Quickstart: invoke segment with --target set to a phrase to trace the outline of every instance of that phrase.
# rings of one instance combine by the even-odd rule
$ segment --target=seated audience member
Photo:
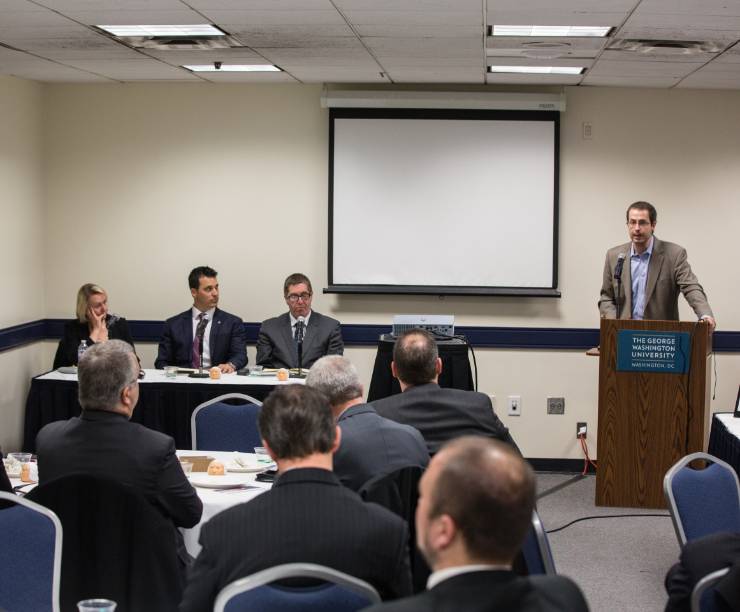
[[[184,565],[189,561],[178,527],[191,528],[199,522],[202,512],[202,503],[184,473],[175,454],[175,444],[171,437],[129,421],[139,397],[139,365],[130,345],[118,339],[93,345],[83,354],[78,367],[79,402],[82,408],[81,416],[49,423],[39,431],[36,440],[40,484],[63,476],[80,473],[114,480],[137,490],[172,523],[173,539]]]
[[[0,471],[0,492],[5,492],[12,493],[13,491],[12,485],[10,481],[6,471],[4,465],[2,465]],[[0,452],[0,457],[2,455]]]
[[[218,592],[231,582],[267,568],[286,563],[300,562],[324,565],[369,582],[387,599],[411,593],[407,545],[407,527],[403,520],[378,505],[364,503],[356,493],[342,486],[332,472],[332,455],[340,444],[340,434],[326,399],[316,390],[300,385],[288,385],[275,389],[264,402],[259,418],[259,426],[264,445],[278,467],[278,477],[272,489],[245,503],[224,510],[203,525],[200,534],[201,551],[192,567],[181,606],[181,612],[200,612],[211,609]]]
[[[109,313],[108,306],[108,297],[106,291],[100,286],[89,283],[83,285],[78,291],[77,295],[76,318],[65,324],[62,338],[59,343],[53,363],[53,368],[77,365],[78,357],[78,351],[81,341],[86,340],[87,346],[113,339],[118,339],[126,341],[133,347],[133,342],[126,319]]]
[[[530,466],[507,445],[477,436],[467,436],[448,443],[435,455],[420,482],[416,522],[417,544],[433,571],[428,580],[428,590],[413,597],[368,608],[380,612],[492,612],[496,611],[579,612],[589,610],[579,589],[570,579],[560,576],[520,577],[511,570],[512,562],[520,549],[530,527],[535,498],[535,478]]]
[[[339,321],[311,310],[311,305],[313,292],[310,280],[303,274],[297,273],[289,275],[284,283],[284,296],[289,312],[262,322],[258,337],[256,363],[271,368],[298,368],[297,336],[303,334],[301,367],[310,368],[316,360],[325,355],[343,354],[344,348]],[[303,317],[303,329],[298,322]]]
[[[334,457],[334,473],[345,486],[357,491],[368,481],[375,476],[387,474],[407,466],[427,467],[429,455],[422,436],[416,429],[379,416],[371,406],[363,401],[363,390],[356,368],[346,357],[335,355],[321,358],[312,367],[306,379],[306,385],[317,389],[328,399],[335,419],[341,430],[341,443]]]
[[[163,335],[159,344],[158,355],[155,361],[155,368],[161,369],[170,366],[190,368],[198,368],[200,364],[200,336],[203,342],[202,351],[204,369],[216,366],[224,373],[231,373],[247,365],[246,338],[242,319],[217,308],[219,297],[219,286],[216,271],[207,266],[193,268],[188,279],[193,305],[190,309],[166,320]]]
[[[721,532],[687,542],[681,552],[679,562],[669,569],[665,581],[665,586],[669,599],[664,612],[691,612],[691,594],[697,582],[706,575],[729,566],[730,572],[714,586],[716,606],[712,609],[718,612],[735,612],[740,610],[740,533]]]
[[[402,393],[374,401],[370,405],[383,417],[415,427],[423,436],[432,455],[447,441],[463,435],[483,435],[495,438],[516,446],[507,429],[494,413],[489,396],[479,392],[447,388],[441,388],[438,384],[438,378],[442,370],[442,362],[438,355],[437,345],[430,333],[422,329],[412,329],[401,334],[395,342],[391,367],[393,376],[398,379]]]

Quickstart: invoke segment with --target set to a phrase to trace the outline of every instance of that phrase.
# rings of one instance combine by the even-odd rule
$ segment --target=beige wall
[[[3,304],[0,310],[0,329],[45,317],[44,231],[43,186],[43,86],[28,81],[0,76],[0,215],[2,231],[0,242],[0,258],[3,262]],[[23,416],[22,408],[28,389],[30,377],[44,367],[43,352],[39,343],[31,346],[0,352],[0,370],[2,377],[0,388],[0,446],[4,452],[19,450]]]
[[[76,287],[91,280],[109,288],[112,309],[132,319],[161,319],[188,307],[187,270],[206,262],[220,271],[223,307],[253,322],[282,311],[281,282],[287,273],[300,269],[310,275],[317,287],[326,283],[328,113],[319,106],[319,87],[294,85],[143,84],[139,85],[52,85],[44,89],[47,197],[46,268],[46,316],[71,316]],[[396,312],[454,313],[459,325],[596,328],[598,324],[596,304],[605,248],[625,240],[624,208],[637,198],[652,201],[659,209],[658,235],[687,246],[691,262],[706,289],[722,330],[740,330],[738,283],[725,269],[735,260],[727,254],[740,224],[740,207],[734,205],[739,181],[740,92],[570,88],[561,126],[560,279],[561,299],[315,296],[315,307],[348,323],[387,323]],[[580,457],[574,434],[576,420],[589,422],[591,447],[595,446],[598,362],[576,351],[477,350],[481,390],[496,396],[497,406],[526,455],[533,457]],[[740,355],[720,355],[717,360],[718,384],[713,409],[729,410],[737,391]],[[372,347],[347,350],[368,383],[374,356]],[[545,397],[566,396],[565,416],[546,416]],[[504,417],[507,395],[522,395],[522,417]],[[145,365],[152,365],[155,346],[140,347]],[[593,140],[581,139],[583,121],[593,124]]]

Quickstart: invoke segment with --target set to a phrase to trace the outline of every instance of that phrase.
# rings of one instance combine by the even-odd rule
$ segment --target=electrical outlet
[[[508,416],[521,416],[521,396],[516,396],[508,396]]]
[[[547,414],[564,415],[565,397],[547,397]]]
[[[587,436],[587,423],[585,422],[577,422],[577,436],[576,434],[577,439],[583,438],[584,440]]]

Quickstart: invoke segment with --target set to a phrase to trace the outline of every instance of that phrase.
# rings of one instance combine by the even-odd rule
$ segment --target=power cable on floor
[[[579,522],[594,519],[610,518],[653,517],[665,517],[670,518],[670,514],[662,514],[646,513],[644,514],[625,514],[603,515],[597,515],[582,517],[574,520],[560,527],[546,531],[547,534],[552,534],[563,530]]]

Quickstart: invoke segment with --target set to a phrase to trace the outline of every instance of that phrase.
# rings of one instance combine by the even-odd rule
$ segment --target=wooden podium
[[[711,349],[711,337],[708,324],[691,322],[602,319],[600,331],[599,394],[598,415],[598,464],[596,484],[596,506],[666,508],[662,484],[665,473],[676,461],[687,454],[705,450],[709,428],[709,386],[707,382],[707,367]],[[638,330],[648,332],[686,332],[691,343],[687,374],[617,370],[617,355],[619,330]]]

